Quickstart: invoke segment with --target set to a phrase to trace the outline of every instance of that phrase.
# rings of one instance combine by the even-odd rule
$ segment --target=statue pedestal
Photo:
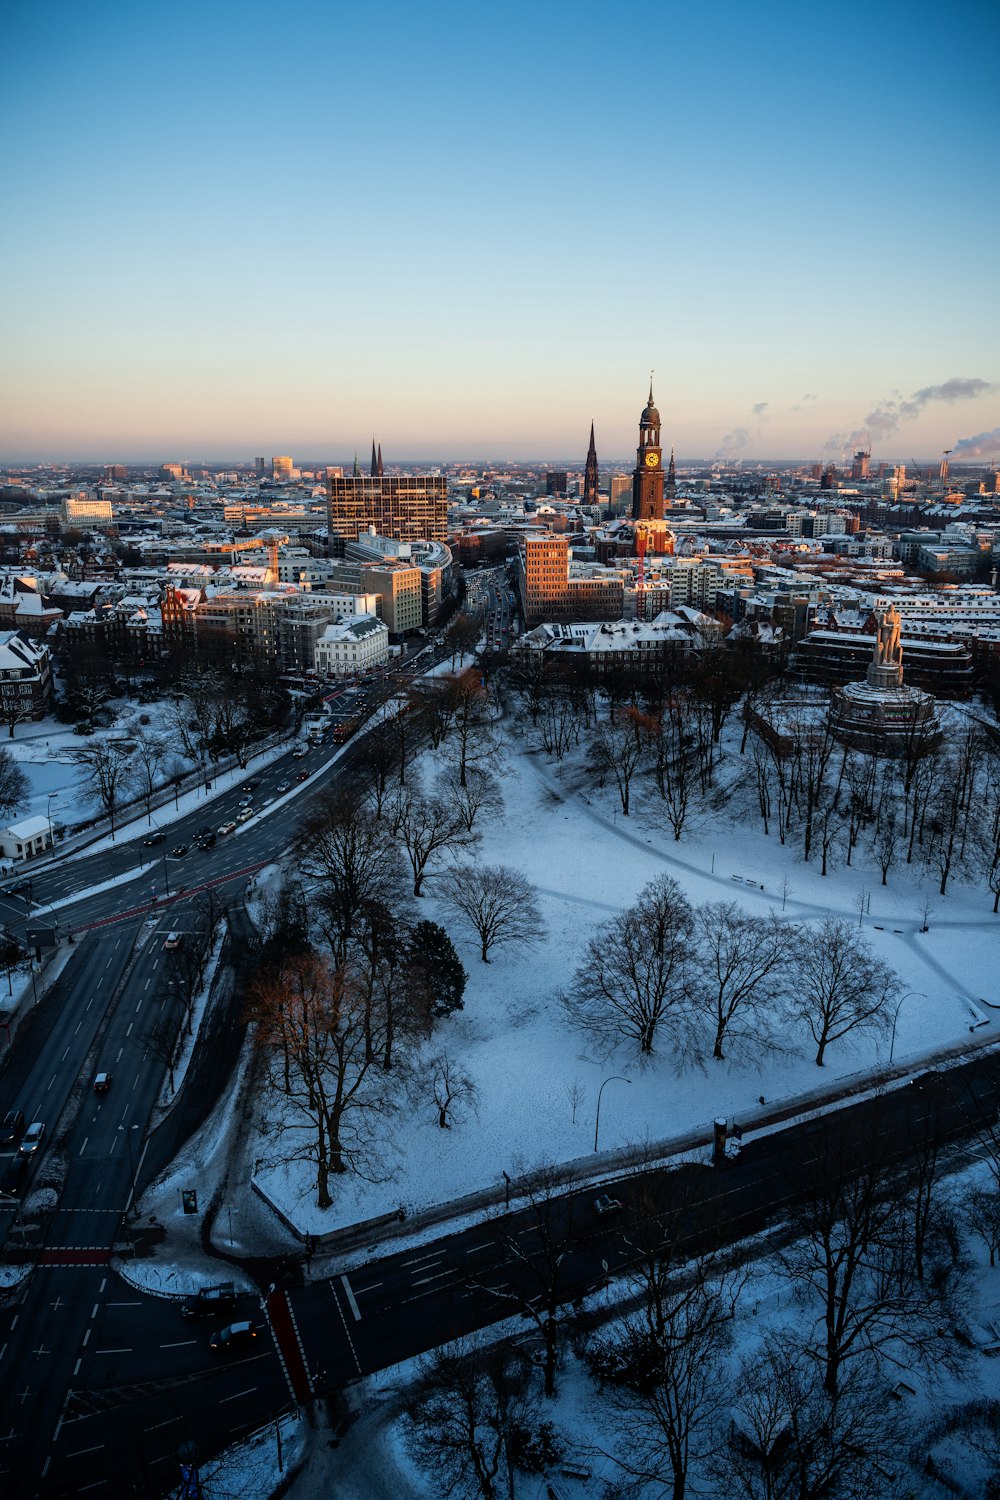
[[[860,749],[876,750],[884,754],[899,754],[916,740],[934,743],[941,735],[935,697],[919,689],[901,684],[902,666],[871,666],[868,670],[868,681],[848,684],[833,691],[830,713],[830,729],[837,738]],[[892,679],[884,684],[880,674]]]
[[[890,692],[902,689],[903,673],[902,663],[878,663],[872,662],[867,669],[866,678],[868,686],[877,691]]]

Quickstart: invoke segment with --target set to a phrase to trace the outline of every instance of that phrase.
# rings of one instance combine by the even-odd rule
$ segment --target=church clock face
[[[652,469],[658,467],[659,459],[657,454],[653,452],[647,452],[644,461],[646,467]]]

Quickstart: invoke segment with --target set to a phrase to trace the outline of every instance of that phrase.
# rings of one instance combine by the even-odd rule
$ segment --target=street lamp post
[[[598,1152],[598,1140],[600,1115],[601,1099],[604,1089],[609,1081],[620,1081],[626,1084],[630,1084],[631,1080],[619,1075],[611,1075],[603,1081],[599,1090],[597,1105],[595,1124],[594,1152]]]
[[[52,821],[51,816],[51,801],[59,795],[58,791],[51,791],[47,796],[47,817],[49,833],[50,848],[54,853],[54,838]]]
[[[891,1066],[893,1058],[894,1047],[898,1018],[902,1005],[906,999],[916,995],[927,999],[925,992],[913,991],[905,993],[897,1003],[893,1019],[888,1065]]]
[[[130,1208],[134,1215],[137,1211],[136,1202],[136,1187],[134,1157],[132,1142],[132,1133],[138,1131],[139,1127],[136,1123],[130,1126],[118,1125],[118,1130],[125,1133],[128,1153],[131,1186],[130,1193]]]

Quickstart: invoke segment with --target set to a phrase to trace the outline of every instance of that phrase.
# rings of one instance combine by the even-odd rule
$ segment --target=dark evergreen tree
[[[441,926],[430,920],[421,920],[411,929],[408,946],[408,964],[412,982],[426,986],[432,1014],[437,1017],[446,1016],[463,1007],[463,995],[468,976],[447,933]]]

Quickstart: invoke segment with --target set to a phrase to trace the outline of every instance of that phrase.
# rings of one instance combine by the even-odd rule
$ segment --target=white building
[[[382,665],[389,659],[389,632],[386,626],[372,615],[359,615],[328,626],[316,643],[315,652],[315,669],[319,672],[339,676],[352,676]]]
[[[50,842],[50,824],[45,816],[34,816],[9,827],[0,834],[0,852],[5,860],[24,861],[43,852]]]

